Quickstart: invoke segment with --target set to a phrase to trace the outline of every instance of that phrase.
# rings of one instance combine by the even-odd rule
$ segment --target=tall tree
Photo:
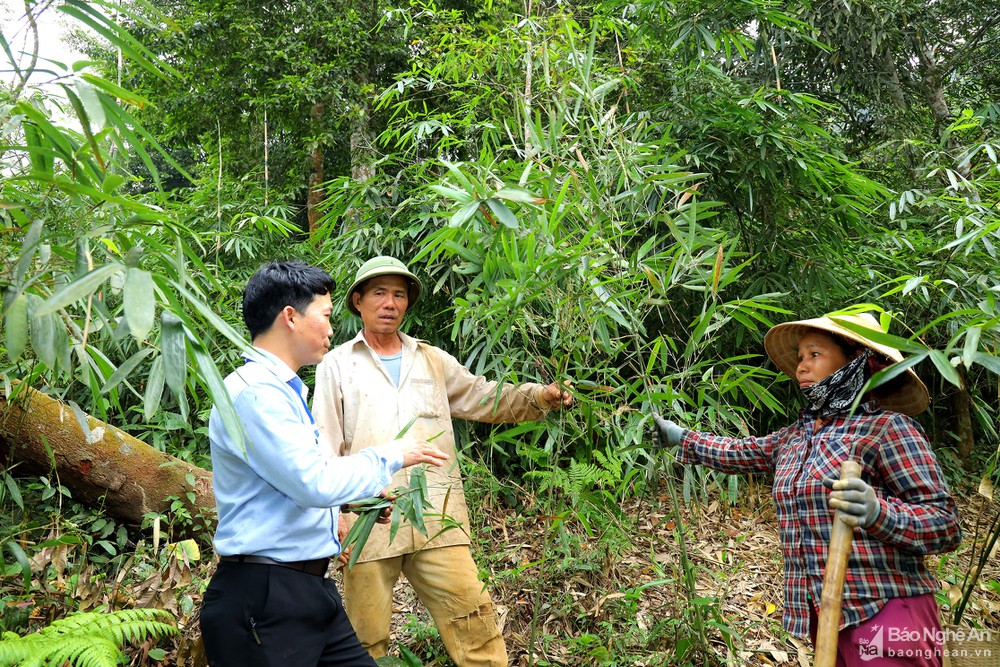
[[[402,48],[391,31],[377,29],[382,7],[377,3],[332,2],[319,4],[297,0],[279,3],[254,3],[241,0],[167,0],[155,4],[170,20],[159,24],[129,23],[139,38],[180,73],[171,79],[152,78],[136,68],[126,72],[125,83],[143,92],[151,103],[138,117],[156,131],[169,151],[189,151],[189,165],[194,172],[218,171],[231,179],[251,175],[260,181],[271,197],[295,201],[305,210],[305,223],[311,231],[319,217],[323,183],[333,176],[350,173],[352,134],[356,145],[363,145],[356,133],[367,124],[369,91],[392,68]],[[114,61],[105,56],[106,67],[114,67]]]

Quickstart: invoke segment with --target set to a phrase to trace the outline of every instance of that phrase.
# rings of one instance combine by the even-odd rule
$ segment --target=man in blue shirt
[[[243,295],[243,315],[254,347],[245,353],[246,364],[224,380],[245,434],[231,434],[214,406],[208,423],[219,521],[213,543],[221,561],[205,593],[200,621],[208,663],[213,667],[375,666],[347,619],[336,585],[326,577],[330,558],[340,552],[336,526],[340,505],[381,494],[399,469],[421,463],[441,466],[448,456],[432,444],[407,438],[340,458],[318,443],[318,431],[307,405],[307,390],[296,373],[302,366],[317,364],[330,347],[333,279],[320,268],[293,261],[264,265],[250,278]]]

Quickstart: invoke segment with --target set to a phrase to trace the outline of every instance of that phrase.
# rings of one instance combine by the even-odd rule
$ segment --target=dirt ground
[[[653,501],[631,501],[622,514],[638,518],[623,540],[618,540],[616,553],[586,553],[595,540],[582,527],[564,525],[563,536],[578,530],[580,540],[567,547],[553,540],[552,517],[528,519],[500,506],[473,507],[473,516],[482,517],[477,528],[476,561],[491,573],[490,586],[513,665],[528,665],[529,644],[534,647],[535,664],[564,665],[615,664],[613,652],[627,650],[632,665],[676,665],[675,641],[683,641],[685,624],[669,622],[690,613],[686,589],[679,580],[681,551],[677,545],[674,515],[668,495]],[[681,507],[698,596],[708,600],[709,635],[720,659],[734,665],[812,665],[811,647],[781,631],[782,595],[782,568],[776,523],[767,485],[749,484],[742,490],[740,506],[730,507],[718,500]],[[965,539],[957,553],[928,557],[928,566],[938,574],[943,622],[948,625],[974,550],[977,555],[988,522],[1000,512],[1000,503],[974,494],[958,497]],[[434,655],[427,665],[451,665],[432,630],[432,622],[404,580],[397,589],[392,642],[419,648],[420,656]],[[1000,560],[995,552],[988,560],[962,620],[962,626],[1000,631]],[[727,648],[717,627],[729,627],[736,635]],[[622,649],[625,636],[637,638],[633,648]]]

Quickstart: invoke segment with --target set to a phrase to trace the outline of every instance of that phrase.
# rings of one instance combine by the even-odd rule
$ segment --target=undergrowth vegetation
[[[208,466],[206,419],[213,402],[232,420],[221,381],[246,345],[239,317],[242,285],[262,262],[292,256],[325,267],[343,287],[370,255],[395,254],[423,278],[425,297],[404,323],[406,332],[446,348],[475,371],[503,381],[571,381],[576,405],[541,422],[501,427],[458,424],[479,561],[500,603],[508,647],[521,665],[744,665],[755,654],[779,663],[800,649],[780,631],[780,568],[766,481],[677,466],[651,436],[653,409],[693,428],[734,435],[761,434],[789,422],[800,405],[797,390],[765,360],[761,338],[773,323],[844,308],[893,316],[887,343],[902,349],[932,389],[933,408],[921,418],[953,486],[971,513],[963,549],[937,561],[942,607],[953,621],[996,627],[998,576],[988,562],[1000,528],[995,502],[1000,325],[995,266],[1000,237],[997,102],[976,83],[997,76],[990,59],[964,56],[995,52],[997,21],[986,25],[951,53],[952,115],[918,97],[935,80],[906,69],[924,64],[890,20],[861,26],[854,15],[818,16],[806,4],[658,2],[444,8],[425,2],[350,16],[368,29],[339,37],[337,54],[308,51],[326,40],[306,40],[260,56],[256,31],[294,24],[332,31],[312,3],[289,2],[227,17],[197,3],[65,1],[60,8],[107,39],[88,38],[93,66],[38,62],[15,47],[6,26],[0,43],[14,79],[0,88],[0,322],[0,445],[10,454],[3,418],[13,386],[19,382],[62,399],[77,422],[91,414],[190,464]],[[125,525],[99,505],[80,503],[55,466],[33,467],[11,455],[0,479],[0,626],[22,637],[81,618],[81,632],[99,634],[95,613],[162,609],[176,620],[177,636],[151,611],[142,630],[113,637],[135,664],[198,664],[197,610],[213,561],[207,518],[175,494],[139,525]],[[432,624],[414,607],[395,631],[402,664],[448,664]],[[878,45],[899,70],[874,87],[867,69],[826,71],[829,54],[850,58],[856,44]],[[979,14],[957,1],[890,11],[933,32],[947,5],[958,28]],[[359,323],[345,311],[335,315],[336,341],[354,336]],[[214,43],[219,35],[239,35],[246,49],[232,53]],[[312,69],[335,56],[344,80]],[[27,2],[29,14],[52,4]],[[295,182],[308,162],[310,181]]]

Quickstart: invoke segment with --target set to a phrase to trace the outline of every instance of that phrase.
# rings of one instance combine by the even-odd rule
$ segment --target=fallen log
[[[189,528],[195,530],[214,529],[215,509],[211,472],[160,451],[119,429],[86,414],[89,436],[82,428],[73,410],[64,403],[36,390],[16,384],[10,399],[0,393],[0,454],[9,465],[17,464],[19,471],[45,475],[51,472],[54,464],[60,483],[70,491],[74,499],[101,506],[109,515],[126,522],[139,524],[147,512],[167,512],[173,497],[178,497],[184,502],[192,516],[205,518]]]

